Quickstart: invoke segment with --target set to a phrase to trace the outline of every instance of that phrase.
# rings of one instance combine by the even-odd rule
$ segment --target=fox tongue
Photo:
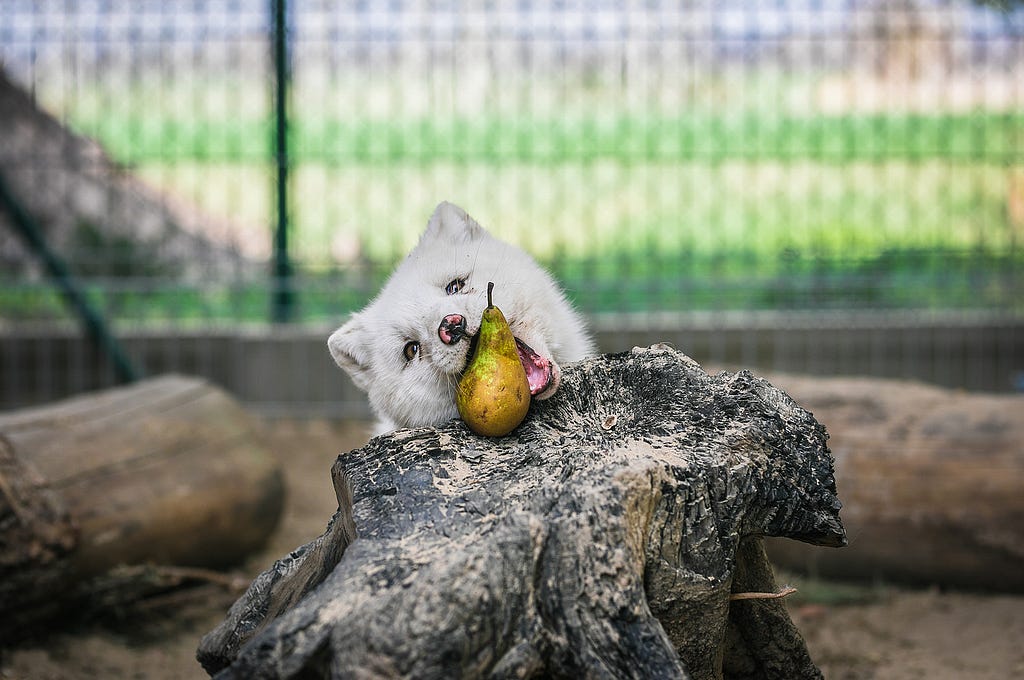
[[[519,339],[515,338],[520,361],[526,373],[530,387],[531,395],[536,395],[545,391],[552,383],[554,379],[554,373],[550,360],[540,356],[531,348]]]

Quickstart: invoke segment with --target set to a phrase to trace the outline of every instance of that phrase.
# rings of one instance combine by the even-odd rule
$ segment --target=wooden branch
[[[780,599],[730,602],[732,592],[777,592],[760,536],[786,536],[833,547],[845,543],[824,428],[780,391],[747,373],[708,376],[692,360],[670,349],[651,347],[564,367],[562,388],[553,399],[532,404],[527,420],[508,437],[492,440],[472,435],[459,420],[438,428],[396,431],[338,459],[332,471],[340,507],[324,535],[277,562],[235,603],[224,622],[202,640],[197,656],[206,669],[220,678],[363,677],[465,678],[560,677],[676,678],[820,678]]]
[[[791,586],[787,586],[776,592],[734,592],[730,597],[731,601],[755,599],[780,599],[796,593],[797,589]]]

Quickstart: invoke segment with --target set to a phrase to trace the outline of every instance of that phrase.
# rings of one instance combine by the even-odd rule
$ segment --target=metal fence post
[[[272,31],[275,72],[274,108],[275,114],[274,154],[276,165],[276,213],[277,221],[274,240],[274,255],[272,297],[272,320],[276,323],[286,323],[292,320],[295,300],[292,277],[292,268],[288,252],[288,203],[287,188],[288,156],[288,130],[287,109],[289,66],[287,23],[287,0],[270,0],[273,17]]]
[[[50,248],[43,233],[36,222],[22,206],[8,186],[4,177],[0,173],[0,212],[6,212],[15,231],[23,240],[26,245],[41,261],[51,279],[66,303],[78,316],[87,335],[111,361],[118,381],[122,383],[131,383],[142,377],[142,371],[128,356],[120,343],[111,331],[104,316],[89,300],[83,288],[60,256]]]

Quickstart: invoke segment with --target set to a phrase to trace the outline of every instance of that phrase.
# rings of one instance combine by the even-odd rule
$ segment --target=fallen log
[[[364,677],[467,678],[557,677],[648,678],[820,678],[780,599],[731,599],[736,592],[774,592],[777,588],[762,546],[763,535],[784,536],[836,547],[845,542],[824,428],[778,389],[746,372],[710,377],[685,355],[657,346],[564,366],[562,388],[552,399],[532,404],[527,420],[505,439],[478,438],[457,420],[442,427],[395,431],[337,459],[332,471],[339,507],[323,535],[289,554],[257,577],[220,625],[202,639],[196,655],[206,670],[220,678]]]
[[[198,379],[166,376],[45,406],[0,414],[0,640],[15,637],[59,612],[88,606],[91,583],[103,588],[103,602],[116,602],[118,591],[109,585],[123,565],[151,564],[219,568],[239,561],[262,543],[275,526],[282,507],[283,489],[280,471],[272,456],[256,441],[254,422],[226,393]],[[126,588],[124,596],[137,596],[139,591]]]
[[[769,552],[776,565],[824,577],[895,582],[1024,593],[1024,396],[968,393],[911,382],[868,378],[819,378],[780,376],[774,379],[828,427],[836,463],[836,477],[844,499],[844,521],[851,541],[840,557],[828,551],[813,551],[791,541],[769,541]]]

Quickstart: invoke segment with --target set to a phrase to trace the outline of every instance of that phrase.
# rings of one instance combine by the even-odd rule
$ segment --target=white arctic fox
[[[523,251],[493,237],[460,208],[444,201],[437,207],[417,245],[393,273],[377,297],[330,336],[327,344],[336,363],[348,372],[356,385],[368,393],[369,401],[378,419],[377,434],[401,427],[437,425],[456,417],[455,394],[459,379],[469,359],[470,348],[486,305],[487,282],[494,282],[493,299],[508,320],[535,399],[549,398],[559,387],[560,363],[580,360],[594,349],[582,319],[571,307],[550,275]]]

